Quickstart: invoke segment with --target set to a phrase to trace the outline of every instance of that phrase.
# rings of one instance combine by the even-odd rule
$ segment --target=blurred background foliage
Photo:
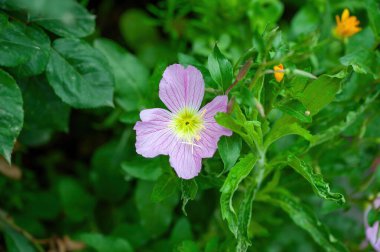
[[[11,167],[2,159],[0,181],[0,231],[0,251],[70,251],[76,249],[86,251],[112,252],[125,251],[234,251],[236,242],[221,214],[219,205],[220,189],[230,169],[246,146],[237,143],[236,158],[229,164],[217,153],[213,159],[204,160],[203,173],[190,185],[177,178],[169,165],[167,157],[144,159],[136,154],[133,126],[142,108],[163,107],[158,98],[158,83],[166,66],[175,62],[194,65],[203,72],[207,89],[206,100],[221,92],[206,67],[208,56],[213,53],[214,43],[233,64],[235,72],[241,67],[252,47],[290,69],[301,69],[317,75],[344,72],[344,82],[333,103],[322,110],[307,128],[312,133],[321,132],[334,126],[340,134],[309,151],[304,157],[317,172],[321,172],[333,191],[343,193],[347,202],[342,206],[318,198],[305,180],[289,169],[282,169],[280,185],[299,197],[350,251],[374,251],[365,241],[363,212],[367,203],[380,189],[380,130],[379,99],[368,101],[369,97],[379,89],[380,69],[379,45],[380,41],[379,10],[377,1],[342,0],[175,0],[153,1],[82,0],[69,11],[83,18],[75,27],[66,28],[38,17],[33,21],[33,10],[27,13],[18,5],[22,0],[0,0],[1,15],[9,15],[13,23],[26,19],[37,23],[34,39],[44,29],[46,33],[45,44],[65,56],[78,69],[82,69],[81,61],[90,55],[99,55],[93,69],[110,73],[98,75],[98,79],[115,82],[114,89],[86,90],[88,96],[102,97],[98,99],[74,99],[58,87],[68,81],[55,73],[66,67],[69,77],[72,69],[61,62],[58,55],[51,57],[46,69],[38,70],[38,64],[26,66],[0,60],[1,66],[15,78],[22,94],[24,112],[23,127],[13,150]],[[322,251],[307,233],[294,224],[287,214],[264,201],[254,202],[249,232],[254,244],[248,251]],[[347,7],[360,21],[362,31],[345,41],[335,38],[332,33],[335,26],[335,16],[340,14]],[[265,80],[267,98],[277,91],[286,103],[286,95],[296,96],[298,87],[304,87],[309,79],[289,74],[281,85],[269,77]],[[236,100],[245,111],[256,110],[246,89],[258,66],[254,66],[235,90]],[[267,156],[274,157],[303,144],[299,137],[292,135],[281,139],[271,146]],[[56,1],[52,1],[51,10],[44,4],[50,16],[61,15]],[[269,41],[262,37],[278,25],[279,29]],[[275,108],[268,118],[274,122],[280,115],[280,110]],[[279,103],[262,104],[269,111]],[[72,37],[85,37],[82,42],[71,41]],[[1,26],[0,37],[4,40],[6,34]],[[270,175],[273,182],[279,175]],[[34,0],[36,5],[47,2]],[[95,77],[89,77],[88,82],[95,81]],[[42,55],[39,62],[48,60]],[[239,193],[244,196],[244,187]]]

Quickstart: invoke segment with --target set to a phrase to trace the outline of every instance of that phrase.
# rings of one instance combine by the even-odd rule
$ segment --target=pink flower
[[[380,252],[380,239],[378,238],[379,226],[379,221],[376,222],[372,225],[374,226],[369,226],[367,219],[369,211],[370,211],[372,207],[368,207],[365,213],[365,219],[364,219],[366,230],[366,235],[367,239],[371,244],[374,249],[378,252]],[[375,208],[376,209],[380,208],[380,197],[378,197],[373,203],[373,205]]]
[[[220,137],[224,135],[230,136],[232,132],[216,123],[214,117],[217,112],[226,112],[227,108],[228,96],[218,96],[200,110],[201,103],[204,95],[204,81],[201,72],[193,66],[184,67],[178,64],[167,66],[159,85],[159,96],[162,101],[170,111],[160,108],[148,109],[141,111],[140,115],[141,121],[137,122],[134,128],[136,131],[136,151],[144,157],[151,158],[161,155],[169,155],[169,161],[179,177],[186,179],[190,179],[198,175],[202,166],[201,162],[202,158],[209,158],[213,156],[217,148],[217,144]]]

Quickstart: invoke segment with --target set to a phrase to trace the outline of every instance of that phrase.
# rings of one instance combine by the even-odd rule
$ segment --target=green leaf
[[[197,245],[194,241],[188,240],[187,241],[183,241],[178,247],[176,251],[181,252],[198,252],[200,251]]]
[[[305,89],[301,95],[299,99],[310,113],[311,117],[316,114],[323,108],[334,100],[336,94],[340,89],[340,84],[341,80],[339,77],[326,75],[322,75],[316,80],[310,83]]]
[[[181,181],[181,185],[182,195],[181,197],[183,201],[182,206],[182,210],[185,215],[187,215],[186,210],[186,206],[189,200],[194,200],[197,194],[198,188],[197,181],[196,183],[195,179],[185,180],[182,179]]]
[[[193,235],[191,229],[190,221],[183,217],[181,217],[176,223],[171,232],[170,239],[170,241],[174,246],[186,240],[191,240],[193,239]]]
[[[162,173],[161,164],[159,159],[148,159],[136,158],[135,160],[122,163],[122,168],[125,173],[130,176],[136,178],[144,180],[154,181],[158,179]]]
[[[370,25],[374,33],[377,37],[380,37],[380,5],[378,1],[376,0],[366,0],[365,7],[366,5],[369,21]]]
[[[56,94],[65,102],[76,108],[93,108],[103,106],[113,106],[113,93],[114,79],[106,61],[103,55],[86,43],[78,39],[56,39],[53,44],[53,49],[47,68],[47,76],[50,84],[53,88]]]
[[[216,44],[215,45],[212,54],[209,55],[208,60],[208,68],[212,78],[219,86],[221,89],[225,91],[232,83],[233,77],[233,70],[232,66],[230,62],[221,52]]]
[[[165,172],[159,177],[154,186],[151,198],[154,202],[159,202],[169,197],[174,194],[177,190],[179,185],[178,182],[179,182],[177,177],[175,176],[173,172]]]
[[[18,231],[17,231],[9,226],[7,226],[0,221],[0,230],[4,230],[5,236],[5,244],[8,252],[35,252],[37,251],[34,247],[30,241],[28,241],[26,237]]]
[[[234,194],[242,180],[247,177],[253,168],[256,162],[257,157],[251,153],[243,157],[239,161],[230,171],[223,185],[220,190],[221,192],[220,202],[221,208],[222,218],[227,220],[229,228],[233,234],[237,237],[238,228],[238,224],[237,215],[234,209],[233,204],[233,198]]]
[[[357,50],[340,58],[340,62],[345,66],[352,66],[353,70],[358,73],[366,74],[370,74],[374,76],[374,78],[378,78],[379,77],[380,65],[380,56],[379,52],[370,50],[368,49],[360,49],[362,50]]]
[[[233,136],[227,137],[225,136],[220,139],[218,143],[218,147],[219,153],[223,161],[224,165],[223,173],[229,170],[234,166],[240,155],[241,147],[242,149],[242,141],[240,137],[238,135],[234,134]]]
[[[104,54],[108,61],[115,78],[115,102],[125,110],[128,111],[139,110],[146,106],[149,101],[148,95],[149,85],[148,78],[149,80],[149,70],[135,57],[113,41],[105,39],[97,39],[94,43],[95,48],[96,48]]]
[[[47,81],[42,75],[38,77],[33,77],[26,79],[22,79],[18,81],[21,89],[24,102],[25,113],[23,133],[26,131],[41,130],[49,130],[68,131],[69,116],[70,112],[70,107],[66,104],[57,96],[49,85]]]
[[[377,209],[371,208],[368,213],[367,217],[367,221],[368,225],[372,227],[375,223],[376,222],[380,222],[380,209]]]
[[[20,31],[18,32],[25,34],[29,40],[29,46],[33,47],[32,51],[30,48],[33,53],[29,59],[26,62],[11,69],[10,68],[11,73],[15,76],[22,77],[26,77],[41,74],[46,68],[49,59],[51,47],[50,44],[50,40],[46,33],[41,29],[35,26],[31,25],[25,25],[20,22],[13,22],[14,30]]]
[[[320,16],[317,9],[311,5],[304,5],[294,16],[291,22],[291,30],[295,37],[299,36],[302,34],[309,34],[315,31],[318,27],[321,22],[320,17]]]
[[[11,160],[11,155],[13,148],[15,142],[22,128],[24,116],[22,95],[15,81],[9,74],[4,71],[0,69],[0,116],[0,153],[10,164]]]
[[[78,181],[70,178],[64,178],[59,181],[58,186],[58,190],[60,197],[63,209],[66,215],[71,221],[76,222],[80,222],[86,219],[91,217],[88,213],[93,213],[95,205],[95,201],[93,197],[80,185]]]
[[[288,164],[297,172],[301,175],[309,182],[312,187],[313,191],[321,198],[334,201],[341,205],[345,204],[345,199],[343,195],[339,193],[332,193],[330,190],[329,184],[324,181],[322,174],[318,174],[314,172],[313,168],[305,162],[293,155],[288,156]]]
[[[346,116],[346,117],[345,121],[343,121],[334,125],[326,130],[318,134],[312,136],[311,143],[310,147],[314,147],[315,146],[323,143],[332,139],[336,136],[340,134],[356,121],[360,115],[362,115],[367,109],[376,99],[380,93],[379,91],[377,92],[371,96],[367,97],[363,104],[356,109],[355,111],[350,111]]]
[[[78,38],[87,36],[94,32],[95,28],[95,16],[89,13],[85,7],[75,1],[71,0],[59,1],[61,0],[44,0],[38,5],[33,4],[34,1],[25,0],[17,1],[22,2],[23,6],[27,8],[30,14],[29,21],[36,23],[44,28],[57,35],[64,37],[74,37]]]
[[[279,188],[271,192],[270,194],[262,195],[259,199],[279,207],[288,214],[295,224],[299,226],[309,233],[316,243],[317,242],[326,252],[344,252],[348,251],[343,244],[334,237],[329,231],[326,226],[321,223],[314,214],[310,210],[300,203],[299,199],[292,195],[284,189]]]
[[[313,122],[312,121],[312,119],[310,115],[307,115],[307,110],[303,104],[297,100],[292,100],[283,104],[280,104],[277,108],[286,113],[292,116],[302,122],[309,123]]]
[[[116,202],[122,199],[125,195],[128,189],[128,184],[125,180],[122,173],[121,164],[125,159],[125,154],[127,151],[127,145],[129,134],[129,132],[123,134],[119,141],[112,141],[98,148],[92,158],[91,163],[92,170],[93,186],[98,197],[103,199],[103,200]]]
[[[132,247],[128,241],[122,238],[110,236],[105,236],[101,234],[93,233],[89,233],[87,234],[81,234],[80,236],[80,240],[84,242],[84,243],[98,252],[106,252],[110,251],[115,252],[132,252],[134,251]]]
[[[165,200],[159,203],[153,202],[149,196],[152,194],[153,184],[149,182],[139,180],[136,188],[134,197],[135,203],[137,207],[140,218],[140,222],[149,235],[153,237],[157,237],[163,233],[168,229],[173,217],[173,210],[178,202],[178,198],[173,195]]]
[[[246,252],[251,243],[248,231],[251,223],[252,212],[253,202],[260,187],[262,182],[265,169],[263,160],[258,160],[255,166],[253,173],[250,177],[249,185],[247,190],[244,195],[242,202],[240,204],[238,215],[238,235],[237,233],[238,242],[237,251],[242,252]]]
[[[34,37],[36,34],[33,33],[33,28],[28,28],[24,25],[18,22],[8,22],[8,16],[0,13],[0,55],[1,53],[0,61],[0,65],[10,67],[14,67],[18,65],[22,64],[29,60],[32,56],[41,52],[40,43],[36,44],[36,40],[31,40],[29,36]],[[25,34],[26,31],[29,34]]]
[[[309,141],[311,140],[312,136],[309,132],[309,131],[300,126],[298,123],[294,122],[292,117],[287,116],[283,116],[283,117],[277,120],[268,134],[266,135],[264,143],[264,148],[267,149],[272,143],[285,136],[290,135],[298,135],[304,138]]]

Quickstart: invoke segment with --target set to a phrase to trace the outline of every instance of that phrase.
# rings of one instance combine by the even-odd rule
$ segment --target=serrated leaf
[[[33,47],[32,51],[33,53],[29,59],[26,62],[11,69],[10,68],[11,73],[15,76],[22,77],[26,77],[41,74],[46,68],[49,59],[51,47],[50,44],[50,40],[47,34],[41,29],[35,26],[31,25],[25,25],[20,22],[14,22],[13,24],[14,30],[24,34],[29,40],[29,46]]]
[[[231,169],[223,185],[220,190],[221,192],[220,202],[222,217],[223,219],[227,220],[229,228],[233,234],[237,237],[238,227],[238,222],[237,215],[233,206],[233,196],[242,180],[247,177],[252,170],[257,160],[257,158],[254,154],[250,153],[240,159],[238,163]]]
[[[317,242],[326,252],[346,252],[348,251],[343,244],[332,235],[329,231],[326,226],[322,224],[312,212],[302,204],[300,203],[299,199],[292,195],[284,189],[279,188],[273,191],[269,194],[264,195],[259,198],[262,200],[279,207],[287,213],[294,223],[302,228],[309,233],[316,243]]]
[[[0,155],[4,156],[8,163],[12,162],[11,161],[11,155],[13,148],[15,142],[22,128],[23,124],[24,117],[23,104],[22,96],[20,90],[17,85],[15,80],[6,72],[0,69]]]
[[[78,39],[56,39],[53,44],[53,48],[49,62],[46,70],[49,83],[53,88],[55,92],[63,101],[76,108],[92,108],[104,106],[113,106],[113,99],[114,79],[106,61],[102,54],[85,42]]]
[[[1,26],[0,31],[0,55],[1,53],[0,62],[0,66],[13,67],[22,64],[29,60],[33,55],[40,52],[39,46],[35,45],[35,41],[31,41],[29,37],[24,33],[26,28],[24,24],[13,22],[8,22],[8,16],[0,13],[0,22]]]
[[[113,41],[105,39],[96,39],[94,45],[107,59],[115,78],[115,102],[125,110],[128,111],[139,110],[146,106],[149,101],[148,95],[149,85],[148,79],[149,75],[148,69],[135,57]],[[158,77],[162,79],[162,74]],[[154,84],[158,86],[158,82]]]
[[[223,161],[224,165],[223,173],[229,170],[234,166],[240,155],[240,153],[242,146],[242,139],[237,135],[235,134],[229,137],[223,137],[219,140],[218,145],[218,150],[221,157]]]
[[[339,193],[334,193],[330,191],[329,184],[324,181],[322,174],[318,174],[314,172],[312,167],[305,162],[293,155],[288,156],[288,162],[289,166],[293,168],[296,172],[303,176],[311,185],[314,192],[321,198],[334,201],[341,205],[345,204],[345,199],[343,195]]]
[[[309,112],[311,116],[316,114],[323,108],[334,100],[336,94],[340,89],[340,84],[341,80],[340,78],[326,75],[321,75],[318,79],[311,82],[307,86],[303,92],[300,96],[299,99]]]
[[[313,122],[312,121],[312,119],[310,115],[307,115],[306,111],[307,111],[306,107],[300,102],[297,100],[292,100],[288,102],[283,104],[280,104],[277,108],[286,113],[292,116],[302,122],[309,123]]]
[[[287,116],[285,116],[276,121],[276,122],[268,134],[266,135],[264,143],[264,148],[266,149],[273,143],[279,139],[285,136],[290,135],[298,135],[304,138],[309,141],[311,141],[310,140],[312,136],[309,132],[309,131],[300,126],[299,124],[293,121],[291,117]]]
[[[215,45],[212,53],[208,58],[208,68],[212,78],[219,86],[221,89],[225,91],[232,83],[233,77],[233,69],[231,64],[227,58],[222,54],[217,45]]]

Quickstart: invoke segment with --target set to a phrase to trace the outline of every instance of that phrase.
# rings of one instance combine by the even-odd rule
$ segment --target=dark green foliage
[[[0,251],[21,252],[63,251],[107,252],[158,251],[194,252],[245,251],[337,252],[346,251],[374,251],[365,241],[365,221],[371,226],[379,221],[379,210],[374,207],[374,199],[379,196],[380,180],[380,99],[380,6],[377,0],[353,1],[246,0],[172,1],[50,0],[0,0]],[[172,168],[167,156],[146,158],[136,153],[136,137],[134,126],[145,108],[165,108],[158,95],[160,82],[166,67],[175,63],[196,67],[202,74],[206,90],[202,106],[220,95],[228,95],[228,112],[215,114],[216,123],[234,132],[231,137],[223,136],[213,157],[202,159],[202,169],[198,176],[188,180],[180,179]],[[340,16],[346,7],[360,22],[361,31],[351,37],[339,38],[335,34],[335,15]],[[284,79],[280,82],[275,81],[273,66],[284,65]]]

